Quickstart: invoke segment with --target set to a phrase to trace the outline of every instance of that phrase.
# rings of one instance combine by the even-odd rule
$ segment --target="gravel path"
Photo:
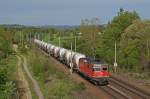
[[[29,78],[32,82],[32,84],[37,96],[40,98],[38,99],[44,99],[44,97],[37,82],[32,76],[28,69],[27,65],[27,61],[25,57],[23,55],[22,57],[24,61],[23,66],[26,73]]]

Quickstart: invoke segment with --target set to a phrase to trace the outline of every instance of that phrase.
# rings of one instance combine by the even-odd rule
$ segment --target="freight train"
[[[37,46],[48,54],[54,57],[63,63],[72,68],[73,68],[73,70],[78,72],[78,73],[82,74],[83,78],[84,77],[93,83],[97,85],[107,85],[109,82],[108,81],[110,74],[108,70],[108,65],[101,61],[100,60],[87,57],[86,56],[86,55],[80,53],[74,52],[70,50],[53,45],[39,40],[37,39],[32,40],[34,41],[34,42]]]

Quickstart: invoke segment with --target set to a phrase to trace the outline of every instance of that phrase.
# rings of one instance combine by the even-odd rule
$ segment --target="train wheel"
[[[94,85],[98,85],[98,82],[94,81],[93,80]]]

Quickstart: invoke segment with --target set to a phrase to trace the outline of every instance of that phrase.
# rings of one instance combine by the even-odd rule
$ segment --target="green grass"
[[[9,72],[8,71],[9,79],[15,80],[16,76],[15,78],[16,74],[16,68],[17,60],[16,56],[12,55],[11,55],[6,58],[0,61],[0,65],[1,67],[6,66],[3,68],[7,68],[7,69]]]
[[[7,58],[0,60],[0,99],[5,99],[7,96],[7,99],[15,99],[16,93],[16,89],[17,85],[16,81],[17,73],[16,75],[17,70],[16,68],[17,58],[13,55],[9,55]]]
[[[124,75],[128,75],[129,77],[141,80],[150,80],[150,72],[145,72],[139,71],[137,72],[133,70],[124,68],[119,68],[118,66],[116,74],[120,75],[118,74]],[[113,70],[112,72],[114,73]]]
[[[26,55],[26,56],[28,60],[29,66],[30,71],[32,71],[32,75],[34,75],[34,78],[37,80],[44,95],[45,99],[73,99],[72,92],[78,91],[82,91],[86,88],[84,84],[85,83],[80,82],[76,82],[71,79],[70,75],[65,74],[63,70],[59,69],[58,68],[57,64],[49,59],[49,58],[41,53],[37,48],[33,47]]]

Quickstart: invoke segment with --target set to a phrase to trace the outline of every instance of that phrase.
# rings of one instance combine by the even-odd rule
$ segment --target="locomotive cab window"
[[[86,60],[82,61],[85,63],[88,63],[88,61]]]
[[[104,67],[103,70],[106,71],[107,69],[107,67]]]
[[[91,70],[96,71],[100,71],[100,68],[94,68]]]
[[[85,65],[88,65],[89,64],[87,60],[85,60],[83,61]]]

